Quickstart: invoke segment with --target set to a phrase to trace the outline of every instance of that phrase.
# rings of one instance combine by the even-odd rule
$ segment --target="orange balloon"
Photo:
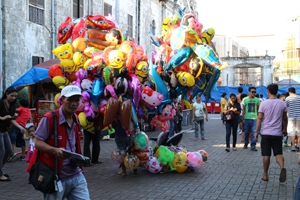
[[[76,52],[80,52],[82,53],[87,47],[86,39],[82,38],[83,37],[79,37],[75,39],[72,44],[73,51],[74,53]]]

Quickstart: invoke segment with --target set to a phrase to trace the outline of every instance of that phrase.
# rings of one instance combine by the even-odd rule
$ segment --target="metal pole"
[[[2,10],[2,0],[0,0],[1,9],[0,12],[0,28],[1,26],[0,35],[1,39],[0,40],[0,70],[1,74],[0,87],[0,97],[2,97],[3,89],[3,80],[2,76],[3,72],[3,33],[2,35],[3,30],[3,26],[2,21],[3,21]]]

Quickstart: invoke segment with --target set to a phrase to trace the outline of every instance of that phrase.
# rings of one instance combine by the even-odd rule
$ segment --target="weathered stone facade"
[[[272,65],[273,61],[275,58],[275,56],[271,56],[265,55],[267,56],[237,57],[222,57],[221,60],[224,64],[227,61],[229,66],[222,70],[222,86],[237,86],[240,84],[238,80],[239,78],[236,69],[247,69],[260,68],[260,72],[255,75],[257,75],[256,77],[252,77],[247,74],[245,78],[256,79],[260,78],[258,86],[259,85],[263,85],[267,86],[268,84],[272,83]]]
[[[2,32],[3,36],[1,42],[3,50],[2,56],[3,83],[1,86],[4,90],[32,67],[32,56],[44,57],[44,61],[54,58],[51,50],[59,45],[56,39],[59,25],[66,20],[67,16],[73,17],[73,0],[66,0],[62,1],[52,0],[44,0],[44,6],[43,10],[44,16],[44,25],[40,25],[29,21],[29,0],[2,0],[1,3],[3,20],[2,21]],[[151,57],[154,48],[150,43],[148,32],[151,28],[151,22],[155,22],[156,35],[160,35],[160,31],[163,19],[171,16],[178,12],[179,7],[187,6],[187,1],[183,0],[169,0],[165,1],[153,0],[83,0],[83,16],[90,14],[91,15],[104,14],[104,2],[112,6],[112,15],[118,22],[123,33],[127,32],[128,26],[128,14],[133,17],[133,37],[137,43],[143,46],[148,57]],[[196,9],[196,0],[190,0],[190,5]],[[71,40],[66,41],[71,43]]]

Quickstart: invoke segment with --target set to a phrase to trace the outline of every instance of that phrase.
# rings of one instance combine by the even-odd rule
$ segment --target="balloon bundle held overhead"
[[[179,13],[165,19],[164,18],[160,36],[155,36],[149,30],[149,34],[152,44],[158,48],[154,53],[152,59],[152,65],[150,67],[150,73],[152,78],[158,86],[158,92],[164,96],[164,99],[159,109],[159,114],[161,114],[163,108],[166,104],[170,104],[166,99],[172,99],[182,95],[183,102],[189,107],[192,99],[198,94],[204,94],[207,102],[209,100],[211,91],[213,90],[222,70],[227,66],[227,62],[223,65],[220,61],[212,40],[216,31],[212,28],[203,31],[203,25],[197,21],[196,16],[191,13],[185,14],[184,11],[179,9]],[[166,124],[164,122],[158,125],[157,122],[163,120],[159,116],[153,120],[153,125],[162,130],[166,128]]]

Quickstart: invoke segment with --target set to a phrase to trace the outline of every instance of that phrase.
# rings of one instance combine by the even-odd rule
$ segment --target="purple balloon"
[[[140,120],[143,116],[143,111],[139,106],[137,112],[137,116]]]

